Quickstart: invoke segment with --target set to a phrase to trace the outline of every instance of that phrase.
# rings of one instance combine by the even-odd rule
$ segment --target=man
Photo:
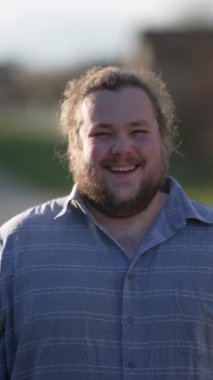
[[[164,380],[179,379],[186,380],[213,379],[213,210],[190,200],[176,181],[167,176],[168,158],[174,147],[175,130],[173,105],[164,84],[154,73],[137,73],[113,67],[103,68],[94,68],[79,79],[68,84],[61,110],[61,129],[68,142],[67,156],[75,184],[70,196],[52,201],[24,212],[7,223],[1,229],[1,355],[0,378],[16,380],[94,380],[153,379]]]

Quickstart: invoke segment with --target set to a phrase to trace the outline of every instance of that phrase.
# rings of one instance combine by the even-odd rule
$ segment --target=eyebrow
[[[106,128],[113,127],[113,124],[105,123],[95,123],[90,125],[94,128]]]
[[[141,120],[131,121],[133,122],[128,122],[126,125],[130,127],[145,126],[149,126],[148,122],[142,119]],[[115,125],[108,123],[95,123],[91,125],[93,126],[91,127],[96,128],[111,128]]]
[[[142,119],[138,120],[128,123],[129,126],[134,126],[132,127],[137,126],[147,126],[150,124],[145,120]]]

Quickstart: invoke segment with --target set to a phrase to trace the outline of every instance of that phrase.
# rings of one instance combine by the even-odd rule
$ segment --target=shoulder
[[[168,177],[166,185],[168,186],[169,200],[167,209],[174,219],[179,219],[182,221],[191,220],[195,220],[206,225],[213,226],[213,207],[208,206],[201,203],[195,200],[190,198],[186,193],[181,185],[172,177]]]
[[[15,216],[5,223],[0,227],[0,250],[4,243],[8,238],[16,236],[21,232],[26,232],[30,230],[36,230],[37,228],[41,228],[50,227],[56,224],[56,218],[63,208],[66,202],[67,197],[62,197],[64,198],[59,198],[51,200],[37,206],[30,208],[19,214]]]
[[[191,200],[191,210],[194,212],[189,213],[189,218],[196,219],[203,223],[212,227],[213,227],[213,207],[208,206],[200,203],[194,200]]]

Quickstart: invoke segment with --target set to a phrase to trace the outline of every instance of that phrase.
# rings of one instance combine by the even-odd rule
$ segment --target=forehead
[[[81,118],[83,122],[90,121],[90,122],[101,121],[107,123],[119,121],[126,121],[134,119],[147,118],[151,118],[155,117],[154,112],[153,106],[150,99],[146,93],[142,88],[131,86],[125,87],[115,91],[107,90],[99,90],[95,92],[91,93],[85,97],[81,105],[80,110]]]

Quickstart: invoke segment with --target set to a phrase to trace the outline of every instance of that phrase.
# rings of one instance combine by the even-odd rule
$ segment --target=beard
[[[111,191],[103,179],[98,178],[96,172],[94,165],[85,162],[80,152],[76,153],[75,158],[73,157],[70,163],[70,168],[79,193],[82,199],[88,204],[92,206],[100,212],[108,216],[116,218],[121,218],[130,217],[135,215],[146,209],[157,193],[161,188],[165,179],[165,175],[167,170],[167,164],[164,156],[162,153],[161,161],[158,165],[158,172],[156,169],[151,171],[147,177],[143,176],[137,193],[129,199],[122,200],[117,197],[115,191]],[[116,166],[116,162],[112,160],[108,161],[102,163],[104,169],[108,163],[108,166]],[[146,163],[141,161],[140,166],[145,167]],[[133,163],[128,161],[126,165],[130,165]]]

